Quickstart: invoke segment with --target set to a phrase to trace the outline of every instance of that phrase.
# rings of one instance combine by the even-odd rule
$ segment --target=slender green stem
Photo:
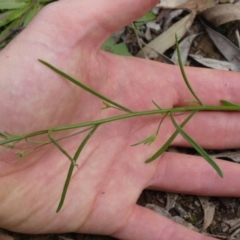
[[[188,107],[181,107],[165,109],[159,109],[146,111],[138,112],[134,112],[127,114],[120,115],[108,118],[93,121],[80,123],[66,126],[62,126],[58,127],[52,129],[53,132],[78,128],[88,126],[92,126],[98,124],[102,124],[110,122],[117,121],[129,118],[143,116],[154,115],[161,114],[165,114],[171,111],[172,113],[177,112],[201,111],[240,111],[240,107],[236,106],[192,106]]]
[[[177,35],[175,35],[176,44],[178,59],[180,69],[184,80],[188,88],[199,104],[203,106],[203,103],[202,102],[196,94],[192,88],[190,84],[184,69],[183,63],[182,62],[180,49],[179,47]]]
[[[121,120],[136,117],[154,115],[161,114],[165,114],[171,111],[172,113],[177,112],[203,111],[240,111],[240,106],[236,105],[224,106],[209,106],[203,105],[205,106],[194,106],[180,107],[164,109],[158,109],[138,112],[134,112],[120,115],[103,119],[96,120],[92,121],[79,123],[70,125],[55,127],[55,128],[39,131],[24,135],[14,136],[10,136],[6,139],[1,140],[0,142],[0,146],[3,145],[13,142],[19,141],[28,138],[44,134],[48,134],[49,130],[52,132],[64,131],[65,130],[80,128],[89,126],[93,126]]]
[[[59,212],[61,209],[63,205],[67,192],[70,182],[76,162],[80,154],[87,142],[93,134],[97,129],[99,126],[100,125],[96,125],[89,133],[82,142],[76,152],[73,158],[73,164],[72,162],[69,168],[67,176],[63,189],[60,201],[56,212]]]
[[[72,164],[75,164],[75,162],[65,149],[62,148],[62,147],[56,140],[52,135],[51,132],[51,130],[48,131],[48,136],[49,138],[56,147],[70,160]]]

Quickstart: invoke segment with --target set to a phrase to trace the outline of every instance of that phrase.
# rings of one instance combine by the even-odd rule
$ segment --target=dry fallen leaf
[[[234,66],[233,64],[226,61],[222,61],[214,59],[206,58],[200,55],[196,55],[190,54],[188,55],[196,61],[207,67],[220,70],[224,70],[228,71],[230,70],[234,71]]]
[[[177,197],[178,199],[178,194],[172,193],[167,193],[167,204],[165,208],[167,211],[168,211],[174,207],[176,203]]]
[[[170,213],[164,209],[159,206],[155,204],[146,204],[146,206],[147,208],[156,212],[159,214],[160,214],[180,224],[188,228],[197,232],[200,232],[198,231],[200,230],[195,227],[190,223],[186,221],[182,218],[178,216],[176,216],[172,217]]]
[[[191,25],[195,17],[196,12],[192,12],[173,25],[167,30],[157,37],[138,52],[136,56],[144,58],[146,55],[150,58],[155,58],[158,56],[156,52],[162,53],[164,52],[175,44],[175,34],[177,35],[180,40],[184,35]]]
[[[240,224],[240,218],[236,218],[238,219],[224,220],[223,222],[227,224],[231,227],[233,227],[239,224]]]
[[[196,39],[194,38],[200,34],[194,34],[192,35],[191,35],[185,38],[179,43],[179,47],[181,52],[181,58],[183,65],[186,65],[187,60],[189,51],[193,40]],[[178,65],[178,59],[177,50],[175,50],[173,55],[172,56],[171,60],[173,61],[175,65]]]
[[[202,23],[208,34],[210,38],[211,38],[215,45],[227,60],[234,65],[234,71],[236,71],[240,72],[240,49],[237,47],[230,41],[225,37],[219,33],[215,31],[202,22]]]
[[[214,158],[221,158],[225,157],[229,158],[235,162],[236,162],[240,163],[240,150],[236,151],[228,151],[216,154],[211,154],[211,157]]]
[[[221,4],[205,10],[201,14],[207,21],[211,23],[216,27],[225,23],[236,20],[240,20],[240,5],[234,4]]]
[[[159,7],[165,8],[169,8],[171,9],[176,8],[180,5],[183,4],[187,4],[185,3],[189,1],[187,0],[171,0],[173,1],[165,0],[160,0],[162,1],[158,4],[156,5]]]
[[[198,197],[204,211],[204,220],[203,229],[201,230],[205,231],[211,224],[213,220],[215,212],[215,207],[213,203],[209,201],[207,197]]]
[[[194,10],[198,12],[200,12],[208,8],[215,6],[216,4],[214,0],[175,0],[171,1],[167,0],[162,0],[160,4],[156,5],[163,8],[180,8]]]

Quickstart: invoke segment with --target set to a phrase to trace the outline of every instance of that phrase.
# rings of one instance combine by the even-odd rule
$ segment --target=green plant
[[[158,104],[153,101],[153,103],[156,108],[155,110],[149,110],[138,112],[132,110],[102,95],[80,82],[48,63],[42,60],[38,60],[46,66],[84,90],[94,95],[103,101],[104,108],[115,108],[124,112],[125,113],[113,117],[75,124],[48,129],[17,136],[14,136],[4,132],[0,132],[0,146],[7,148],[13,148],[21,141],[25,140],[28,142],[33,137],[45,134],[48,135],[50,142],[41,145],[35,148],[24,151],[18,152],[19,157],[21,158],[33,152],[37,148],[44,146],[47,144],[52,143],[70,160],[70,165],[65,183],[63,189],[61,199],[57,209],[57,213],[63,205],[74,167],[77,166],[77,160],[82,150],[96,130],[102,125],[110,122],[123,120],[124,119],[149,115],[163,115],[162,119],[158,127],[156,132],[149,137],[133,145],[134,146],[140,144],[151,144],[156,138],[162,122],[166,117],[170,117],[174,126],[175,126],[176,130],[159,150],[146,160],[146,163],[152,162],[160,156],[170,145],[178,134],[181,134],[190,144],[190,145],[196,149],[216,171],[220,177],[224,177],[221,170],[211,157],[182,129],[194,115],[196,112],[203,111],[240,111],[240,105],[235,104],[225,100],[221,100],[222,106],[208,106],[203,104],[192,88],[187,78],[181,60],[181,56],[176,36],[176,46],[177,44],[179,62],[183,77],[186,84],[195,99],[194,101],[198,105],[182,107],[175,107],[167,109],[162,109]],[[81,129],[80,133],[83,131],[89,131],[88,135],[85,138],[80,144],[73,157],[66,152],[59,143],[60,139],[54,139],[51,133],[73,129],[77,129]],[[175,120],[175,114],[189,113],[187,117],[179,126]]]
[[[39,11],[47,4],[56,0],[0,0],[0,28],[2,28],[2,30],[0,34],[0,48],[3,48],[12,38],[18,32],[27,26],[28,24]]]

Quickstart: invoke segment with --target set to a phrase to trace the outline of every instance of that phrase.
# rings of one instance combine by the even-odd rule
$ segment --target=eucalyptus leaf
[[[206,160],[216,171],[218,173],[220,177],[223,177],[223,174],[221,169],[220,168],[212,158],[202,149],[200,145],[195,142],[182,128],[182,127],[177,124],[172,114],[172,112],[170,112],[170,116],[173,123],[178,132],[180,133],[185,140],[187,140],[190,145]]]
[[[208,26],[202,21],[202,24],[206,30],[209,36],[214,43],[215,45],[222,54],[228,61],[234,65],[234,71],[236,71],[240,72],[240,49],[236,46],[229,40],[221,34],[217,32]]]
[[[195,16],[195,12],[192,12],[174,24],[166,31],[161,34],[153,40],[150,42],[139,51],[136,56],[138,57],[145,58],[145,56],[157,56],[156,52],[160,53],[164,53],[166,50],[175,45],[175,39],[174,35],[177,34],[180,39],[186,32],[188,28],[193,20]]]
[[[206,58],[201,55],[197,54],[189,54],[188,56],[192,58],[199,63],[209,68],[211,68],[221,70],[230,71],[234,71],[235,67],[234,64],[231,63],[227,61],[224,61],[210,58]]]
[[[190,49],[191,46],[193,41],[199,34],[194,34],[185,38],[179,43],[179,47],[181,55],[181,60],[183,65],[187,65],[186,64]],[[174,62],[175,65],[178,65],[179,61],[178,62],[178,57],[177,50],[175,50],[171,58],[171,61]]]

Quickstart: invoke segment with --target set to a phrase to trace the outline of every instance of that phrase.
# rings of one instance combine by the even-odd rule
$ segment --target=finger
[[[184,129],[194,140],[204,148],[209,149],[219,149],[240,148],[240,135],[238,134],[240,131],[240,124],[239,126],[240,118],[240,112],[199,112],[187,123]],[[179,146],[191,146],[179,133],[172,145]],[[185,114],[174,117],[179,124],[187,118],[188,114]],[[172,128],[172,132],[176,130],[172,123],[170,119],[168,119],[170,128]]]
[[[139,240],[139,239],[150,240],[156,239],[161,240],[193,240],[191,239],[198,240],[213,240],[213,238],[207,237],[186,228],[150,210],[140,206],[136,205],[133,212],[124,226],[119,230],[113,234],[113,236],[120,239],[124,239]]]
[[[223,99],[236,103],[240,103],[240,83],[239,85],[240,77],[240,73],[236,72],[224,71],[202,68],[190,67],[185,67],[186,74],[191,85],[194,90],[202,102],[206,105],[220,105],[220,100]],[[138,60],[138,63],[135,62],[139,69],[141,69],[140,74],[142,74],[142,77],[137,76],[134,81],[139,82],[139,79],[142,79],[142,82],[148,85],[150,80],[152,87],[151,92],[151,96],[157,98],[157,93],[159,96],[159,92],[164,91],[162,87],[165,87],[165,91],[167,95],[173,99],[174,106],[184,106],[189,105],[189,100],[196,100],[187,87],[180,70],[179,66],[174,66],[166,64],[161,64],[156,62],[146,63],[146,59],[145,61]],[[164,84],[161,82],[165,82],[165,86],[161,86]],[[146,78],[149,78],[149,81],[146,81]],[[162,98],[166,95],[161,95]]]
[[[56,42],[61,41],[62,44],[72,44],[80,39],[77,38],[81,37],[81,41],[85,37],[86,42],[94,48],[100,47],[106,38],[114,32],[125,26],[140,17],[159,2],[156,0],[116,0],[112,1],[104,0],[100,1],[90,0],[86,1],[64,0],[50,5],[39,15],[43,21],[39,22],[42,26],[37,28],[42,30],[44,24],[47,32],[52,40],[53,34]],[[48,21],[49,26],[45,26]]]
[[[224,99],[225,100],[231,101],[236,103],[240,103],[240,97],[239,93],[240,87],[239,80],[240,82],[240,73],[234,72],[224,71],[202,68],[189,67],[185,67],[186,74],[191,85],[194,90],[202,102],[206,105],[220,105],[220,100]],[[169,65],[163,67],[172,75],[168,77],[173,80],[173,84],[177,92],[178,96],[177,106],[189,105],[189,100],[196,100],[190,92],[185,83],[179,68],[173,68]]]
[[[108,71],[109,78],[115,81],[119,86],[118,88],[124,89],[124,96],[129,105],[134,105],[131,107],[138,109],[145,109],[153,106],[151,100],[153,100],[163,108],[189,105],[189,100],[196,100],[187,87],[184,81],[178,66],[169,65],[137,58],[125,58],[117,56],[110,56],[103,52],[101,56],[104,60],[106,66],[114,65],[115,67]],[[193,89],[205,105],[221,105],[220,100],[224,99],[239,104],[240,102],[240,83],[240,73],[206,69],[200,68],[186,67],[186,72]],[[107,86],[105,88],[111,88],[111,85]],[[135,70],[139,68],[139,72]]]
[[[240,74],[236,72],[221,71],[209,69],[186,68],[186,72],[189,79],[193,88],[197,93],[200,98],[205,105],[220,105],[220,100],[224,99],[232,102],[239,103],[240,101],[239,93],[240,87],[239,81],[240,79]],[[186,87],[184,81],[178,80],[179,84],[180,84],[179,88],[185,89],[185,91],[178,91],[179,97],[179,105],[187,105],[186,100],[194,98],[191,96],[189,91]]]
[[[164,153],[159,161],[158,167],[156,173],[149,184],[148,188],[164,191],[174,192],[198,195],[223,196],[240,196],[240,186],[238,181],[240,174],[240,165],[222,160],[215,160],[218,165],[222,169],[224,177],[222,179],[211,166],[201,157],[196,156],[167,152],[169,153]]]

